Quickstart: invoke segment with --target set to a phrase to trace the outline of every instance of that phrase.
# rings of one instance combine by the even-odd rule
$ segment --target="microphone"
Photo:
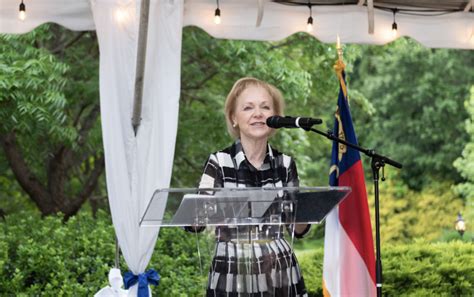
[[[302,128],[308,130],[314,125],[322,124],[322,120],[315,118],[293,117],[288,116],[284,117],[278,116],[272,116],[267,118],[266,122],[267,126],[275,129],[282,128]]]

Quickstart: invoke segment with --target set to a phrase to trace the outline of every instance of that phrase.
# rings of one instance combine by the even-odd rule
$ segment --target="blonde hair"
[[[225,104],[225,114],[227,129],[230,135],[235,138],[239,138],[240,134],[240,130],[238,126],[234,127],[232,122],[232,118],[234,114],[236,107],[236,103],[238,98],[242,93],[245,90],[249,87],[254,86],[264,88],[268,93],[272,99],[273,103],[273,108],[275,112],[275,115],[283,116],[284,106],[283,96],[279,90],[274,86],[266,82],[257,79],[252,77],[245,77],[236,81],[233,86],[226,99]]]

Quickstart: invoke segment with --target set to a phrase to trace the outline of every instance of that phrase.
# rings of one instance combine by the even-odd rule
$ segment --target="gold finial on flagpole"
[[[347,91],[345,83],[343,76],[343,74],[345,67],[343,60],[343,50],[340,41],[339,35],[337,35],[337,38],[336,47],[338,55],[338,59],[335,64],[334,67],[335,70],[337,75],[340,82],[341,87],[344,94],[345,98],[347,98]]]
[[[343,51],[341,46],[340,39],[339,35],[337,33],[337,40],[336,47],[338,55],[338,58],[341,62],[343,59]]]

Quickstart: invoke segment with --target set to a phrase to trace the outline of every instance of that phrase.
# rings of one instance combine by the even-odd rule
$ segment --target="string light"
[[[129,16],[127,12],[124,7],[118,7],[114,12],[114,18],[117,23],[122,24],[126,22],[127,22]]]
[[[18,16],[21,21],[24,21],[26,18],[26,7],[22,0],[19,6],[19,14]]]
[[[113,19],[116,26],[122,30],[128,30],[126,29],[131,27],[129,26],[134,23],[135,19],[135,14],[136,16],[135,9],[136,9],[134,4],[132,0],[131,2],[130,2],[126,4],[119,4],[113,9],[112,14]]]
[[[393,11],[393,16],[392,33],[392,37],[395,38],[396,38],[398,34],[397,30],[398,32],[398,26],[395,19],[395,16],[398,10],[396,9],[391,10]]]
[[[306,31],[309,33],[313,32],[313,23],[312,10],[312,6],[308,0],[308,8],[309,6],[310,15],[307,21]]]
[[[219,7],[219,0],[216,0],[217,7],[215,11],[214,18],[214,23],[218,25],[219,24],[221,23],[221,15]]]

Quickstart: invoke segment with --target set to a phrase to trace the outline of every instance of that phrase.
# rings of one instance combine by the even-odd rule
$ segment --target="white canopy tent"
[[[302,5],[296,6],[284,5],[266,0],[219,0],[222,13],[222,24],[216,25],[213,21],[213,14],[216,7],[216,0],[188,0],[181,4],[176,0],[152,0],[152,2],[175,6],[182,5],[182,26],[194,25],[199,27],[217,38],[256,40],[279,40],[299,31],[305,31],[306,23],[309,13],[308,7]],[[18,20],[18,6],[20,1],[0,0],[0,33],[26,33],[42,23],[55,22],[73,30],[94,30],[98,27],[93,18],[93,2],[113,4],[114,23],[129,23],[122,25],[129,26],[138,21],[139,4],[132,0],[104,0],[100,1],[86,0],[45,0],[25,1],[27,8],[27,19],[23,21]],[[359,5],[316,6],[312,7],[315,25],[314,36],[323,42],[334,42],[338,33],[344,43],[384,44],[393,40],[391,29],[394,15],[390,11],[373,9],[365,5],[365,1],[359,1]],[[474,16],[472,12],[472,0],[456,1],[456,3],[465,2],[464,11],[442,14],[426,14],[427,16],[400,14],[396,16],[399,32],[398,36],[409,36],[427,47],[470,49],[474,49]],[[263,16],[261,25],[255,26],[260,12]],[[426,3],[431,1],[407,1],[416,7],[417,2]],[[371,35],[368,29],[373,21],[374,31]],[[150,19],[156,18],[158,14],[150,13]],[[437,2],[455,2],[451,0]],[[331,0],[323,1],[330,4]]]
[[[27,16],[23,22],[18,19],[18,7],[20,0],[0,0],[0,33],[25,33],[44,23],[54,22],[73,30],[97,30],[100,49],[100,92],[103,139],[105,148],[107,185],[112,217],[119,243],[128,266],[133,273],[137,275],[144,272],[151,257],[159,229],[139,228],[139,221],[155,189],[169,187],[172,169],[179,107],[182,27],[190,25],[198,26],[217,38],[263,40],[279,40],[299,31],[305,31],[309,10],[306,6],[290,6],[263,0],[219,0],[222,19],[222,24],[214,25],[213,18],[216,0],[150,0],[150,6],[146,63],[144,78],[141,123],[136,136],[131,124],[133,104],[140,9],[140,0],[24,0]],[[372,0],[353,5],[319,6],[312,7],[315,28],[312,34],[322,42],[335,42],[337,34],[344,43],[384,44],[393,40],[391,33],[393,14],[389,11],[374,9]],[[465,11],[427,17],[399,14],[397,18],[399,36],[410,36],[427,47],[444,48],[474,49],[474,14],[468,11],[473,6],[471,0],[465,2]],[[369,34],[369,27],[373,29],[373,34]],[[136,294],[135,288],[130,294]]]

